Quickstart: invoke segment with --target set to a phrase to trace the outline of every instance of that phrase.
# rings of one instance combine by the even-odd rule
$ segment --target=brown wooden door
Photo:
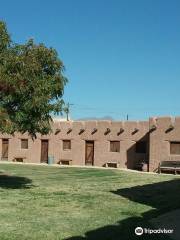
[[[41,163],[48,163],[48,140],[41,140]]]
[[[85,164],[88,165],[94,165],[94,142],[92,141],[86,141],[85,158]]]
[[[2,139],[2,160],[8,160],[8,154],[9,140],[7,139]]]

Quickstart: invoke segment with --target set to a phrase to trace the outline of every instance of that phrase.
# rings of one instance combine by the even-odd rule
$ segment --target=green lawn
[[[143,226],[150,227],[149,220],[154,217],[160,214],[180,207],[180,177],[171,175],[158,175],[127,172],[127,171],[79,168],[60,168],[56,167],[9,164],[0,164],[0,239],[8,239],[28,240],[32,239],[55,240],[63,239],[70,240],[115,240],[136,239],[134,233],[134,227],[138,226]],[[145,235],[142,239],[150,239],[150,236]]]

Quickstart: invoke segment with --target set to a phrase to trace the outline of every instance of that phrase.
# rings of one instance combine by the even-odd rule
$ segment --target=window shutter
[[[21,148],[24,149],[28,149],[28,139],[21,139]]]
[[[180,142],[170,142],[170,154],[173,154],[180,155]]]
[[[110,141],[110,151],[113,152],[120,152],[120,141]]]
[[[63,140],[63,150],[67,150],[71,149],[71,140]]]

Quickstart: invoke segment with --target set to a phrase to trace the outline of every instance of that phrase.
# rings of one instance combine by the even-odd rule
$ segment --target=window
[[[120,141],[110,141],[110,151],[113,152],[120,152]]]
[[[21,149],[28,149],[28,139],[21,139]]]
[[[140,142],[136,142],[136,153],[144,153],[144,155],[147,151],[147,142],[145,141],[138,141]]]
[[[71,148],[71,140],[63,140],[63,150],[70,150]]]
[[[180,142],[170,142],[170,154],[173,154],[180,155]]]

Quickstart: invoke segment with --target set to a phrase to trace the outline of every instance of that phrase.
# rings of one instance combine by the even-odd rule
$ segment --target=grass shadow
[[[135,202],[147,205],[152,207],[156,209],[154,211],[155,215],[157,215],[162,214],[175,209],[180,208],[180,179],[173,179],[175,180],[161,182],[152,184],[148,184],[140,186],[137,186],[129,188],[119,189],[115,191],[112,191],[112,193],[119,195],[128,199],[134,202]]]
[[[27,189],[32,187],[33,186],[32,184],[32,180],[28,178],[24,177],[15,176],[3,174],[0,174],[0,188],[7,189]]]
[[[133,216],[126,219],[120,221],[113,225],[108,225],[85,233],[85,236],[76,236],[65,239],[67,240],[119,240],[150,239],[159,239],[159,240],[163,239],[170,240],[171,235],[165,234],[144,234],[140,236],[135,235],[134,229],[139,226],[143,228],[154,228],[149,222],[151,219],[169,211],[180,208],[180,179],[174,179],[174,180],[145,185],[132,187],[130,188],[119,189],[115,191],[112,191],[112,193],[128,199],[131,201],[147,205],[153,207],[153,209],[149,211],[143,213],[142,216]],[[180,228],[180,222],[176,227],[177,229]]]

